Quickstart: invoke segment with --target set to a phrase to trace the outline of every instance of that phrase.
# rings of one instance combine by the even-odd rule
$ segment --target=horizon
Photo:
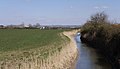
[[[42,25],[82,25],[88,20],[90,16],[98,12],[103,12],[103,11],[109,16],[109,20],[112,21],[117,21],[115,22],[120,23],[120,13],[119,15],[120,10],[119,6],[120,1],[106,0],[107,1],[103,0],[86,0],[82,1],[84,0],[2,0],[4,1],[0,1],[0,9],[1,7],[0,16],[0,25],[9,25],[13,24],[14,25],[18,25],[24,23],[26,25],[30,24],[34,24],[38,23]]]

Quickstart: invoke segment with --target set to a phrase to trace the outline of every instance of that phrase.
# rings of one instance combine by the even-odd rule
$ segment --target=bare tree
[[[103,12],[99,13],[95,13],[97,14],[91,16],[90,21],[92,23],[96,23],[94,24],[99,23],[107,23],[108,21],[108,16]]]

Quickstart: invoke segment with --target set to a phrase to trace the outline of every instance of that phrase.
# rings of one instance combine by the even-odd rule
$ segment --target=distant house
[[[2,25],[0,25],[0,28],[4,28],[4,26]]]
[[[5,27],[10,28],[24,28],[24,25],[22,24],[20,25],[8,25]]]
[[[43,27],[40,27],[40,29],[45,29],[44,25]]]

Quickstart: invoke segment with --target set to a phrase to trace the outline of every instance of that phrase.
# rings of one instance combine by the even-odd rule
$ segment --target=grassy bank
[[[70,64],[74,57],[75,57],[76,53],[74,51],[72,54],[72,48],[75,49],[74,47],[71,47],[71,42],[69,38],[66,36],[62,34],[63,30],[50,30],[28,29],[1,29],[0,32],[0,65],[0,69],[58,69],[58,68],[60,69],[69,67]]]

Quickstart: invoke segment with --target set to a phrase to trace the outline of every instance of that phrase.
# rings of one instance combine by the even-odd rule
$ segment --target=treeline
[[[23,22],[22,24],[16,25],[11,25],[13,24],[9,25],[5,26],[6,25],[0,25],[0,29],[79,29],[80,27],[80,25],[41,25],[38,23],[32,25],[32,24],[25,25]]]
[[[89,20],[85,23],[81,29],[81,41],[85,43],[88,43],[90,46],[95,48],[101,51],[101,53],[103,53],[105,57],[112,65],[113,69],[120,69],[120,24],[110,22],[108,19],[108,17],[103,11],[102,13],[98,13],[92,16],[91,16],[90,20]]]
[[[42,27],[39,23],[33,24],[35,25],[30,24],[26,25],[23,23],[22,24],[16,25],[11,25],[13,24],[9,25],[5,25],[7,26],[1,25],[0,24],[0,29],[42,29],[43,25]]]

